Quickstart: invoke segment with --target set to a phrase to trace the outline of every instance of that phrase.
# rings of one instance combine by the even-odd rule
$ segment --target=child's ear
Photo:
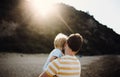
[[[68,44],[67,43],[66,41],[64,47]]]
[[[64,45],[64,50],[67,44],[67,41]]]
[[[64,51],[67,46],[67,41],[64,45]]]

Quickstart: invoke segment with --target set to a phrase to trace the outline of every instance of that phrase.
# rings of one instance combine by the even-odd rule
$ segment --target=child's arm
[[[57,56],[53,56],[50,58],[50,62],[56,59],[57,58],[59,58]]]

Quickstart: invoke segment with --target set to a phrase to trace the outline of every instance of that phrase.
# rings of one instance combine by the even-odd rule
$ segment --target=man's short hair
[[[82,37],[79,33],[74,33],[76,34],[71,34],[68,38],[67,43],[70,49],[75,52],[79,51],[82,46],[83,42],[83,38]]]
[[[57,35],[54,40],[54,47],[57,48],[63,48],[65,43],[66,43],[68,37],[62,33],[61,33],[57,34]]]

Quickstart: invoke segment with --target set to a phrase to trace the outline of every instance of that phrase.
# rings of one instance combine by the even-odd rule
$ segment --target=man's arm
[[[48,67],[47,67],[46,71],[45,71],[38,76],[40,77],[54,77],[52,76],[56,77],[57,72],[59,67],[58,62],[59,64],[58,59],[55,60],[49,63]]]
[[[51,77],[45,72],[44,72],[40,74],[39,77]]]

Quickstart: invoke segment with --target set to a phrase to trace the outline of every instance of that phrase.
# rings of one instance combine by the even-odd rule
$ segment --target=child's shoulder
[[[59,53],[60,52],[61,54],[61,50],[57,48],[53,49],[51,53],[57,53],[55,52]]]

